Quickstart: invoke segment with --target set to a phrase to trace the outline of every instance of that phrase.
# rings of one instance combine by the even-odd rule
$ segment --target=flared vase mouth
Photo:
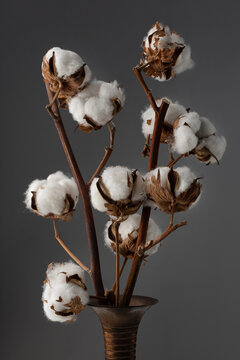
[[[90,300],[87,305],[91,307],[111,308],[116,309],[122,309],[126,308],[127,309],[131,309],[145,307],[152,306],[158,303],[158,299],[150,297],[145,296],[133,295],[130,302],[129,306],[121,306],[117,307],[112,305],[101,304],[101,300],[100,300],[93,296],[90,296]]]

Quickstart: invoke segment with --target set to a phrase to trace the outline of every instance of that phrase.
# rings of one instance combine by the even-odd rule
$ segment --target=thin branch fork
[[[148,166],[148,172],[156,168],[158,160],[158,153],[160,144],[160,140],[163,124],[165,117],[169,104],[164,98],[159,109],[153,97],[151,92],[148,88],[142,76],[141,71],[137,66],[133,70],[136,75],[146,94],[152,107],[155,112],[155,121],[153,134],[152,139],[150,154]],[[136,249],[133,260],[126,286],[123,295],[121,302],[121,306],[128,306],[138,277],[139,272],[144,256],[139,256],[138,252],[138,248],[145,244],[148,226],[151,211],[150,207],[145,206],[143,209],[140,224],[137,242],[136,245]]]
[[[144,246],[140,246],[138,250],[138,251],[141,255],[141,256],[143,255],[141,254],[150,249],[159,243],[163,240],[174,231],[183,226],[187,224],[187,223],[185,220],[174,225],[170,224],[169,225],[167,229],[159,236],[153,240],[149,242],[149,244]]]
[[[57,101],[53,101],[54,97],[54,93],[50,89],[48,82],[45,83],[49,100],[49,104],[46,108],[53,119],[68,162],[79,190],[83,206],[88,241],[90,253],[91,275],[96,296],[104,297],[104,289],[102,280],[100,264],[98,247],[95,226],[93,217],[91,204],[90,200],[87,186],[83,179],[74,155],[69,141],[63,124],[58,106]]]
[[[101,172],[105,166],[109,159],[113,151],[114,147],[115,129],[115,128],[114,124],[110,123],[107,124],[109,130],[110,136],[110,145],[105,148],[105,153],[103,158],[95,172],[92,176],[88,183],[88,186],[89,188],[94,178],[98,176]]]
[[[61,238],[57,229],[56,221],[54,218],[53,222],[54,230],[54,234],[56,239],[63,248],[69,255],[84,271],[88,272],[91,277],[91,270],[79,260],[75,254],[68,248]]]

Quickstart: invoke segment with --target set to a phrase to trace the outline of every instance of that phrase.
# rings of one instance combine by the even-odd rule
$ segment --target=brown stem
[[[53,92],[50,90],[48,82],[46,84],[46,88],[50,104],[52,103],[52,107],[46,107],[53,119],[67,159],[77,185],[81,197],[85,219],[88,241],[90,252],[91,271],[93,284],[95,290],[96,296],[104,296],[104,289],[102,280],[100,264],[98,248],[95,226],[92,211],[88,190],[80,172],[79,168],[74,155],[65,130],[56,100],[53,103],[52,102],[54,96]]]
[[[123,295],[121,302],[121,306],[128,306],[135,286],[141,265],[145,255],[139,256],[138,251],[139,246],[145,244],[148,226],[151,211],[151,207],[144,206],[143,208],[137,240],[135,253],[127,282]],[[152,137],[151,147],[149,160],[148,167],[148,171],[152,170],[157,166],[158,156],[158,152],[160,144],[160,138],[164,120],[169,104],[164,98],[159,109],[141,74],[141,70],[134,68],[133,70],[144,89],[145,92],[155,112],[155,120],[154,129]]]
[[[117,220],[113,223],[113,231],[115,240],[116,248],[116,278],[115,283],[116,281],[116,290],[115,305],[118,306],[119,306],[120,293],[120,283],[119,285],[120,275],[119,266],[120,262],[119,245],[119,230],[120,222],[121,221]]]
[[[137,77],[145,92],[154,111],[157,112],[159,110],[155,101],[152,95],[151,90],[149,90],[142,76],[141,71],[142,70],[141,67],[134,67],[133,70]]]
[[[109,130],[110,136],[110,145],[105,148],[105,153],[103,158],[95,172],[88,183],[88,186],[89,188],[94,178],[97,177],[105,166],[109,159],[113,151],[114,143],[115,131],[115,127],[113,124],[109,123],[107,125]]]
[[[90,274],[91,277],[91,272],[89,268],[82,263],[66,245],[62,240],[59,234],[57,228],[56,221],[54,218],[53,222],[54,230],[54,234],[56,239],[63,248],[69,255],[82,269]]]
[[[185,221],[181,222],[177,223],[179,224],[173,225],[170,224],[168,227],[160,236],[153,240],[149,242],[149,244],[145,246],[140,247],[138,251],[142,252],[141,253],[146,251],[150,249],[154,246],[161,242],[163,240],[174,231],[180,227],[181,227],[187,224],[187,222]]]
[[[127,262],[128,258],[125,258],[121,266],[119,273],[119,278],[120,278]],[[111,289],[112,292],[115,292],[116,286],[116,279]]]

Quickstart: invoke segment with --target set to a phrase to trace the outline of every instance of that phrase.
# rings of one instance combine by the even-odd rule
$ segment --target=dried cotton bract
[[[30,184],[25,194],[25,203],[27,208],[37,214],[46,218],[55,219],[60,219],[66,221],[70,220],[72,216],[77,203],[79,194],[76,183],[73,178],[69,178],[60,171],[56,172],[56,173],[49,175],[46,180],[40,180],[36,179]]]
[[[147,76],[153,77],[160,81],[168,80],[175,76],[175,75],[193,67],[193,61],[191,58],[191,51],[190,46],[186,45],[184,39],[180,35],[173,31],[170,31],[169,27],[160,24],[157,22],[149,31],[142,44],[143,50],[143,60],[141,65],[148,64],[143,70]]]
[[[93,130],[98,130],[104,125],[111,121],[116,114],[122,109],[125,100],[125,96],[123,91],[116,80],[110,83],[102,81],[94,81],[88,85],[85,89],[74,97],[69,101],[69,111],[72,115],[74,120],[78,122],[79,128],[85,132],[89,132]]]
[[[70,322],[76,319],[76,317],[85,307],[89,300],[87,288],[84,282],[84,271],[77,265],[71,262],[61,263],[50,264],[47,271],[47,277],[44,283],[42,298],[44,311],[47,318],[52,321],[65,322]]]
[[[111,216],[118,217],[126,216],[134,213],[138,210],[145,198],[145,185],[141,174],[136,170],[131,170],[126,167],[118,166],[106,168],[103,173],[99,178],[95,178],[92,183],[90,189],[91,201],[94,208],[102,212],[105,212]]]
[[[157,207],[161,210],[165,212],[170,214],[175,212],[184,211],[188,209],[198,198],[200,194],[201,186],[198,182],[195,176],[188,167],[179,167],[174,170],[167,167],[159,167],[150,172],[145,175],[146,189],[146,193],[149,199],[148,204],[153,207]]]
[[[87,85],[90,80],[91,76],[91,72],[88,66],[85,64],[80,56],[74,52],[67,50],[62,49],[58,47],[54,47],[47,52],[43,58],[42,69],[42,73],[45,81],[49,83],[50,88],[54,93],[58,93],[58,99],[61,107],[66,108],[66,104],[69,98],[75,95],[80,91]]]
[[[129,216],[126,220],[120,223],[119,230],[119,251],[122,256],[129,258],[133,258],[136,246],[141,217],[139,214],[134,214]],[[115,252],[116,252],[116,247],[114,231],[113,226],[114,226],[112,221],[108,221],[106,225],[104,236],[106,246]],[[146,239],[146,245],[147,245],[162,233],[160,229],[156,223],[150,218],[148,226],[147,234]],[[147,250],[145,253],[146,256],[156,253],[160,245],[160,243]]]

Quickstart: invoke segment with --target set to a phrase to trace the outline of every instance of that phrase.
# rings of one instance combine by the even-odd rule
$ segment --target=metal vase
[[[92,299],[88,305],[95,311],[101,323],[104,335],[105,351],[105,360],[131,360],[136,359],[136,342],[138,327],[144,314],[150,307],[158,302],[158,300],[150,297],[140,296],[133,296],[129,307],[115,307],[103,305],[99,305],[97,300]]]

